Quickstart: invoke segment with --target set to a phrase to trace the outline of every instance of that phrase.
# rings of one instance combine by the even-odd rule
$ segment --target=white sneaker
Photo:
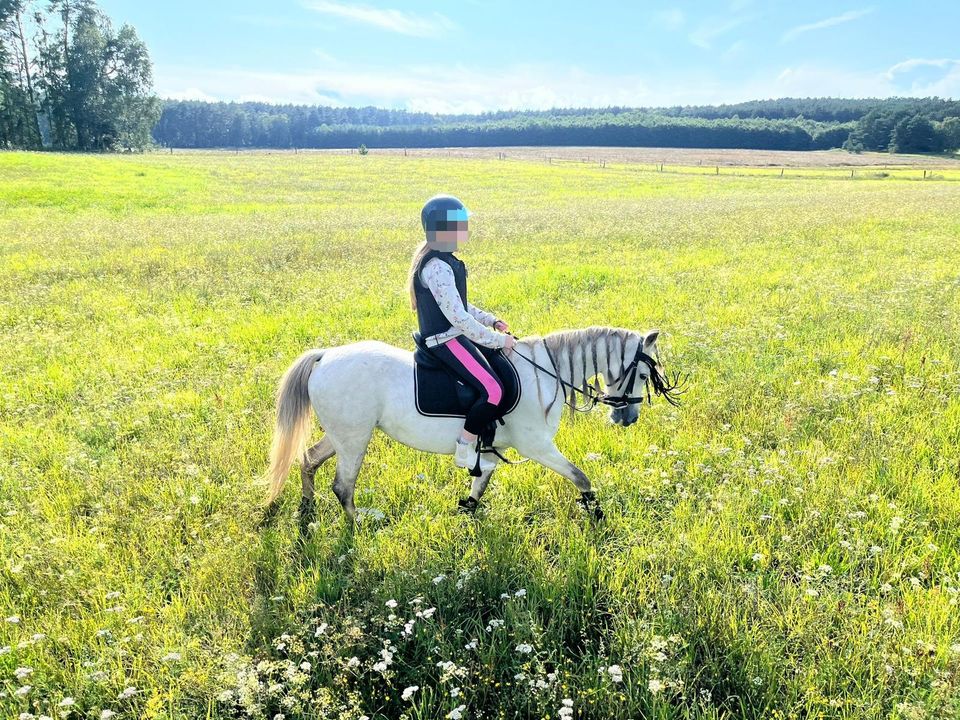
[[[456,466],[472,470],[476,465],[477,459],[476,442],[462,443],[456,442],[456,450],[454,456],[454,461]],[[496,464],[481,455],[480,460],[480,469],[482,473],[495,468]]]

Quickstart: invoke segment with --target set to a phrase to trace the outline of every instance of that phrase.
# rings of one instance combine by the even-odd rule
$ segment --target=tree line
[[[123,25],[117,30],[93,0],[0,0],[0,147],[15,148],[97,151],[145,148],[154,142],[151,133],[162,113],[162,102],[152,94],[152,69],[147,48],[130,25]]]
[[[936,152],[960,148],[954,129],[960,115],[960,103],[935,98],[870,100],[820,98],[759,101],[726,106],[646,109],[612,108],[596,109],[556,109],[548,111],[504,111],[474,115],[437,115],[371,108],[339,108],[251,103],[167,102],[153,138],[161,145],[186,148],[241,147],[293,148],[408,147],[560,145],[706,147],[793,150],[844,148],[852,150],[893,150],[901,152]]]

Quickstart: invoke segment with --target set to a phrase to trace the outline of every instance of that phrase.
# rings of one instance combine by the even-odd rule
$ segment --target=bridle
[[[558,381],[563,388],[569,388],[571,401],[567,399],[567,392],[564,390],[564,403],[575,412],[586,412],[592,409],[598,404],[603,404],[615,409],[621,409],[634,404],[641,404],[645,398],[648,404],[652,404],[650,385],[654,387],[654,394],[662,397],[673,406],[679,406],[678,396],[686,392],[682,387],[686,379],[676,373],[671,381],[659,371],[656,359],[643,352],[643,343],[641,339],[633,358],[629,364],[623,367],[626,348],[625,342],[623,349],[624,355],[621,359],[622,372],[619,378],[610,384],[619,387],[624,380],[620,395],[612,395],[602,391],[597,380],[593,385],[585,383],[583,388],[579,388],[559,377],[559,366],[545,341],[543,346],[556,372],[552,372],[516,350],[511,351]],[[646,396],[632,396],[637,380],[639,367],[641,363],[647,366],[648,372],[644,378]],[[579,393],[585,397],[585,404],[578,406],[572,400],[575,393]]]

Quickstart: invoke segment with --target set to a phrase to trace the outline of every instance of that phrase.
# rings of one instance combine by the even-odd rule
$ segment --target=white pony
[[[338,460],[332,488],[350,519],[355,519],[354,490],[361,464],[375,427],[409,447],[432,453],[453,454],[463,418],[427,417],[417,412],[414,395],[414,353],[377,341],[364,341],[342,346],[305,351],[287,370],[277,387],[277,419],[268,468],[263,480],[268,485],[267,506],[272,506],[281,492],[293,461],[301,457],[302,511],[312,512],[315,475],[321,464],[336,454]],[[652,382],[657,393],[674,402],[669,394],[676,386],[665,385],[656,356],[657,331],[644,334],[617,328],[594,327],[520,339],[509,356],[517,371],[522,389],[520,401],[497,430],[496,447],[510,448],[569,479],[581,493],[578,503],[598,519],[603,516],[587,476],[558,450],[554,443],[564,403],[574,407],[575,392],[583,393],[594,406],[598,401],[614,406],[610,420],[625,427],[636,421],[641,398],[631,396],[635,382]],[[473,479],[470,497],[460,501],[460,508],[474,512],[494,470],[490,470]],[[305,452],[312,420],[311,405],[326,435]],[[602,376],[609,395],[587,383]]]

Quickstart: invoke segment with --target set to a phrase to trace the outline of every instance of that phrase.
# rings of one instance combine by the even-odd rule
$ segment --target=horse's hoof
[[[458,501],[458,508],[460,513],[475,515],[478,505],[478,501],[471,496]]]
[[[599,503],[596,499],[595,493],[591,492],[581,493],[581,497],[577,499],[577,503],[582,510],[596,521],[600,521],[604,519],[605,515]]]

